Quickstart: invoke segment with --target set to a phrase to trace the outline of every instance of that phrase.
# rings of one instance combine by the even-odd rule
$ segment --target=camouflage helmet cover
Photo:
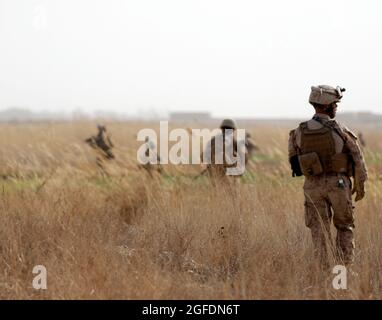
[[[237,125],[236,122],[232,119],[224,119],[221,124],[220,127],[222,129],[237,129]]]
[[[317,86],[312,86],[311,89],[311,93],[309,99],[309,103],[313,104],[314,103],[322,105],[329,105],[332,103],[336,102],[340,102],[343,95],[342,93],[345,92],[345,89],[338,86],[336,88],[326,85],[321,85]]]
[[[97,127],[98,130],[101,131],[106,131],[106,127],[104,125],[98,124]]]

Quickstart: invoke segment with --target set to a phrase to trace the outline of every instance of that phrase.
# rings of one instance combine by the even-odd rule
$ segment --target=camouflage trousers
[[[240,195],[240,191],[239,187],[240,181],[240,176],[234,176],[226,175],[226,170],[227,168],[223,165],[212,165],[208,167],[207,174],[210,180],[212,186],[218,190],[219,190],[219,193],[223,193],[225,197],[227,197],[234,204],[239,201]]]
[[[312,177],[306,177],[304,188],[305,198],[305,222],[307,227],[310,228],[316,257],[320,260],[323,267],[328,269],[329,265],[328,246],[332,249],[333,257],[339,260],[338,262],[342,264],[349,265],[354,261],[354,251],[355,247],[354,236],[354,209],[351,194],[351,179],[345,176],[329,176]],[[332,241],[330,229],[332,220],[337,231],[336,246],[332,246]],[[343,178],[343,183],[338,182]]]

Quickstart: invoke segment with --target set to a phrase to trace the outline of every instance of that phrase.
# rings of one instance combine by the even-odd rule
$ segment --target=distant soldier
[[[146,146],[145,157],[151,160],[146,164],[139,166],[143,168],[149,173],[149,174],[152,178],[153,176],[152,171],[155,170],[161,174],[163,173],[163,169],[161,165],[161,159],[156,149],[156,145],[153,141],[148,138],[150,137],[145,137],[145,142]]]
[[[259,149],[255,144],[252,139],[250,133],[247,132],[246,134],[245,145],[247,152],[249,160],[250,159],[254,156],[255,152],[259,150]]]
[[[111,136],[107,133],[106,127],[102,125],[97,126],[98,130],[98,134],[87,139],[86,140],[87,143],[92,147],[101,151],[102,151],[103,155],[106,159],[114,159],[115,157],[112,151],[112,149],[114,146],[111,140]]]
[[[345,265],[349,266],[353,263],[355,246],[354,237],[354,218],[352,194],[356,193],[355,202],[363,199],[365,195],[365,183],[367,179],[367,170],[362,152],[357,142],[357,138],[351,131],[334,120],[337,110],[337,103],[341,101],[345,89],[323,85],[318,87],[312,86],[309,101],[315,109],[315,115],[311,120],[301,123],[298,128],[290,132],[289,147],[289,158],[294,176],[305,176],[304,192],[305,196],[305,224],[311,231],[316,257],[320,259],[323,268],[329,268],[327,245],[331,240],[330,229],[332,218],[337,231],[336,247],[338,255]],[[353,189],[350,177],[354,177],[354,185]]]
[[[245,148],[245,141],[241,141],[244,143],[238,143],[235,133],[237,129],[237,125],[235,121],[231,119],[224,119],[220,127],[221,131],[222,132],[212,138],[210,142],[207,146],[204,152],[205,155],[204,160],[208,163],[206,171],[211,178],[221,179],[226,177],[227,169],[234,166],[234,159],[239,157],[238,148],[243,147]],[[245,161],[247,161],[247,154],[246,150],[243,150],[243,154],[245,155]],[[223,161],[218,161],[221,159]]]
[[[366,141],[362,132],[359,132],[358,134],[358,138],[360,143],[362,147],[366,147]]]

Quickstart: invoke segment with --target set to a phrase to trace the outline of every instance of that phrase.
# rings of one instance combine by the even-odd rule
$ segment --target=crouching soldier
[[[107,159],[114,159],[115,157],[112,151],[112,149],[114,146],[111,140],[110,136],[107,132],[106,127],[102,125],[97,126],[98,130],[98,134],[89,138],[85,140],[90,146],[102,152],[104,157]]]

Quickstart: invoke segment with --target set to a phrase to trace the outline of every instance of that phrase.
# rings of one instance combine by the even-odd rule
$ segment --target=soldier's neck
[[[331,117],[327,114],[316,112],[314,116],[315,117],[317,117],[321,119],[327,120],[331,120]]]

